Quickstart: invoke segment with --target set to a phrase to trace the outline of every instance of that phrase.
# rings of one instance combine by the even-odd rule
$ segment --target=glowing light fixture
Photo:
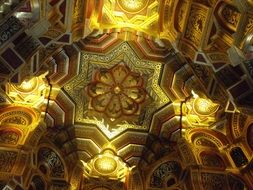
[[[201,115],[211,115],[217,111],[218,111],[219,107],[219,105],[214,103],[209,99],[201,98],[193,91],[192,92],[194,98],[193,105],[193,109],[196,114]]]
[[[7,95],[8,95],[11,100],[15,103],[22,105],[24,105],[36,107],[41,106],[44,101],[47,95],[47,86],[45,81],[43,80],[44,76],[38,76],[40,77],[36,77],[29,79],[24,80],[20,85],[13,84],[11,83],[7,83],[6,88]]]
[[[159,5],[160,0],[104,0],[103,8],[102,10],[102,14],[94,12],[91,18],[90,27],[92,29],[96,29],[101,28],[99,29],[118,28],[126,28],[149,33],[150,34],[157,35],[159,32]]]
[[[99,173],[107,175],[113,173],[117,168],[117,162],[115,160],[115,156],[114,158],[113,152],[109,151],[111,150],[106,150],[103,155],[99,155],[95,160],[94,163],[94,167]]]
[[[119,5],[122,9],[131,13],[136,13],[144,9],[148,3],[150,1],[146,0],[119,0],[117,1]]]
[[[84,166],[84,174],[85,176],[98,178],[102,176],[103,177],[109,178],[114,180],[118,180],[125,181],[125,177],[132,169],[132,167],[128,167],[126,163],[118,156],[117,155],[115,151],[111,146],[110,144],[103,149],[101,153],[95,156],[89,161],[86,163],[82,161],[82,162]]]
[[[19,86],[23,89],[26,90],[31,90],[36,83],[36,81],[34,81],[38,78],[34,78],[34,79],[27,81],[21,82],[23,83]]]
[[[201,97],[193,91],[192,92],[193,97],[188,100],[184,103],[182,107],[183,111],[182,114],[185,115],[187,120],[190,125],[195,126],[209,126],[213,124],[216,121],[217,113],[219,109],[219,104],[212,102],[210,99]]]

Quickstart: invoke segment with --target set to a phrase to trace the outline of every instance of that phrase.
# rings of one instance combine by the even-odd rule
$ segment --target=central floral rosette
[[[146,92],[144,88],[144,79],[140,74],[132,72],[125,64],[118,64],[110,69],[102,69],[95,71],[92,82],[88,86],[88,94],[91,98],[91,105],[94,110],[105,113],[110,119],[115,119],[120,117],[124,115],[129,115],[138,114],[141,104],[145,101],[146,97]]]

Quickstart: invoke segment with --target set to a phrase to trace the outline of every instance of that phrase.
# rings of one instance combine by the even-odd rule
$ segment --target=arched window
[[[244,153],[240,147],[236,147],[232,149],[231,148],[230,154],[236,166],[239,167],[246,165],[248,162],[248,160]]]

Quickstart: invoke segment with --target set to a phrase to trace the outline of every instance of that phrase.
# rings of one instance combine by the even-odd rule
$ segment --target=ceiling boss
[[[146,91],[143,87],[144,81],[142,77],[139,74],[131,72],[127,66],[123,64],[119,64],[114,67],[108,70],[101,70],[96,72],[94,77],[94,81],[89,84],[88,89],[88,93],[91,98],[91,104],[92,108],[99,112],[105,113],[109,117],[113,120],[124,115],[130,115],[139,113],[140,106],[145,100],[146,95]]]

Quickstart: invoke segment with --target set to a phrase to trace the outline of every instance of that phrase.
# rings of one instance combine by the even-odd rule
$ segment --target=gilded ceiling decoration
[[[127,0],[125,1],[121,0],[117,0],[118,5],[125,11],[127,11],[131,14],[135,14],[139,12],[144,9],[147,5],[148,3],[149,5],[149,1],[139,0],[136,1],[132,0]]]
[[[123,115],[132,115],[140,113],[140,105],[144,102],[146,97],[146,93],[143,86],[144,79],[136,73],[132,73],[128,67],[123,64],[119,64],[107,71],[101,70],[94,74],[94,81],[88,85],[88,93],[91,98],[91,103],[92,108],[99,112],[103,112],[112,120],[120,117]]]
[[[177,5],[177,12],[175,14],[175,22],[174,20],[175,28],[176,28],[178,32],[183,32],[183,28],[185,24],[187,13],[187,9],[189,2],[185,0],[181,0],[183,1],[179,1],[179,3]]]
[[[25,144],[28,138],[29,133],[35,129],[39,123],[40,121],[40,114],[37,110],[30,108],[29,108],[22,106],[5,106],[7,107],[2,107],[0,110],[0,143],[5,146],[7,145],[11,145],[12,146]]]
[[[218,121],[217,113],[220,106],[219,105],[219,104],[212,102],[210,99],[204,98],[199,97],[195,92],[192,92],[194,97],[187,101],[185,105],[183,105],[184,107],[184,111],[182,112],[185,112],[188,123],[189,121],[189,126],[200,126],[204,127],[205,126],[209,127],[216,122],[217,119]]]
[[[252,169],[253,131],[253,0],[238,1],[226,0],[64,0],[36,0],[14,1],[0,0],[0,189],[31,190],[44,190],[48,189],[75,190],[127,190],[182,189],[239,190],[252,189],[253,185]]]
[[[36,77],[26,80],[24,80],[20,85],[10,84],[12,83],[7,83],[6,88],[7,93],[10,99],[15,103],[31,106],[37,107],[41,106],[44,102],[44,101],[48,94],[48,89],[45,80],[43,76],[38,76],[40,77]]]
[[[128,43],[124,42],[119,45],[104,55],[95,54],[91,52],[87,51],[82,52],[80,63],[80,73],[70,82],[64,86],[65,90],[76,104],[75,122],[79,123],[96,125],[96,127],[100,128],[108,138],[112,138],[129,128],[145,131],[147,132],[152,113],[157,109],[170,101],[159,85],[160,73],[162,69],[162,63],[153,61],[143,60],[139,58]]]
[[[124,182],[126,177],[130,171],[131,169],[115,152],[116,151],[112,149],[108,146],[102,150],[98,155],[96,155],[86,163],[84,162],[83,162],[85,170],[84,175],[87,175],[87,177],[99,178],[101,176],[107,176],[111,179],[118,180],[122,180],[120,181]]]
[[[148,31],[152,34],[158,34],[159,30],[159,11],[158,13],[159,7],[159,0],[139,0],[135,1],[131,0],[105,0],[101,12],[97,14],[101,14],[100,18],[97,19],[95,18],[92,20],[91,27],[95,28],[99,27],[100,28],[131,28],[135,30],[142,31]]]
[[[0,144],[16,145],[18,143],[21,136],[21,132],[20,132],[17,130],[10,129],[6,130],[8,129],[2,129],[4,130],[0,130]]]
[[[41,147],[39,151],[38,152],[38,161],[41,165],[43,167],[42,165],[44,164],[44,166],[46,174],[50,176],[50,177],[59,178],[63,178],[65,174],[64,167],[64,166],[62,162],[60,157],[51,149],[47,147]],[[50,171],[47,171],[48,170]]]
[[[39,119],[39,114],[35,110],[24,107],[18,106],[6,106],[8,107],[1,108],[0,117],[0,125],[12,125],[18,127],[18,126],[22,127],[26,127],[30,125],[35,124]]]
[[[188,49],[182,46],[183,50],[185,48],[185,51],[190,52],[187,54],[190,54],[192,56],[194,56],[192,51],[197,49],[198,47],[202,45],[202,36],[206,30],[206,26],[208,22],[208,16],[209,12],[208,8],[202,5],[196,4],[198,3],[193,3],[191,6],[190,13],[188,14],[192,15],[188,18],[187,26],[184,35],[185,40],[187,40],[192,47],[191,47]]]
[[[176,188],[176,184],[179,179],[180,175],[181,175],[182,169],[181,165],[177,162],[173,161],[169,161],[165,163],[162,163],[153,173],[150,180],[150,187],[157,188],[165,188],[169,186],[170,187],[174,186],[174,188]]]
[[[215,14],[217,14],[217,18],[226,29],[229,32],[234,33],[236,30],[238,26],[240,19],[241,15],[238,9],[235,7],[229,4],[223,3],[221,3],[217,6],[219,6],[218,12]]]

